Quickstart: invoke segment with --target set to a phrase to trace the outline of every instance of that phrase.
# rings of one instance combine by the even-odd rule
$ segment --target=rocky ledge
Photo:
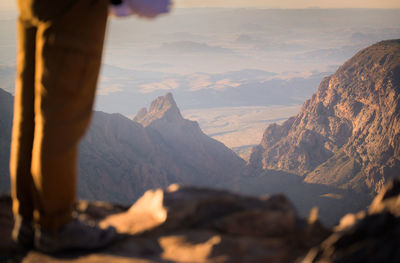
[[[292,262],[399,262],[400,254],[396,244],[400,244],[400,178],[390,183],[386,189],[378,195],[367,212],[344,216],[340,225],[330,230],[319,224],[316,208],[307,220],[300,218],[291,202],[284,195],[274,195],[257,198],[243,196],[225,191],[173,185],[165,190],[158,189],[147,191],[131,208],[97,202],[79,201],[75,207],[79,215],[87,220],[94,220],[103,226],[112,225],[116,227],[119,233],[119,239],[111,246],[103,250],[94,252],[74,251],[52,255],[47,255],[34,251],[23,251],[11,242],[9,238],[12,226],[11,203],[10,197],[4,195],[0,200],[0,262],[141,262]]]

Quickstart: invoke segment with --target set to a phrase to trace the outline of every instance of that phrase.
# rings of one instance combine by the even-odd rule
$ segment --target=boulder
[[[325,262],[323,263],[336,262],[347,262],[352,263],[363,262],[377,262],[394,263],[400,262],[400,252],[399,248],[400,240],[400,178],[395,178],[379,193],[372,203],[368,212],[361,212],[357,214],[350,214],[343,217],[339,226],[335,229],[336,231],[318,247],[311,250],[302,262],[306,263]]]
[[[293,262],[328,236],[331,232],[319,224],[314,214],[313,220],[308,221],[300,218],[291,202],[284,195],[274,195],[257,198],[239,195],[227,191],[172,185],[167,190],[157,189],[148,191],[130,208],[106,203],[81,201],[77,203],[76,210],[83,219],[96,221],[102,226],[112,225],[118,229],[119,237],[115,244],[101,251],[94,252],[74,251],[52,255],[47,255],[34,251],[23,251],[16,249],[10,250],[13,244],[8,244],[8,250],[1,250],[5,259],[18,261],[22,259],[26,262],[186,262]],[[8,197],[1,208],[2,216],[7,215],[8,221],[0,227],[8,231],[12,226],[10,200]]]

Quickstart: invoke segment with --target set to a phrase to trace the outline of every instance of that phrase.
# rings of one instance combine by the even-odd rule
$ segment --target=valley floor
[[[184,118],[197,121],[205,134],[223,143],[228,147],[235,151],[239,156],[246,160],[248,159],[251,148],[255,145],[259,144],[262,138],[262,135],[267,125],[271,123],[281,123],[290,117],[296,115],[299,111],[302,105],[275,105],[271,106],[257,106],[235,107],[228,107],[204,109],[195,109],[182,111]]]

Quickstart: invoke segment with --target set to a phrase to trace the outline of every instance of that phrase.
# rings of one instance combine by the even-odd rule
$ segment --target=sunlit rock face
[[[348,188],[378,192],[388,179],[400,173],[400,40],[389,40],[380,42],[361,51],[339,68],[335,74],[324,79],[321,83],[317,91],[309,100],[305,102],[299,114],[289,119],[281,125],[273,124],[267,127],[260,145],[254,148],[248,166],[254,170],[270,169],[280,170],[304,176],[306,182],[319,183]]]
[[[154,125],[154,122],[158,120],[158,121],[162,120],[168,122],[176,124],[184,121],[184,120],[175,102],[171,93],[167,93],[165,96],[156,98],[151,104],[148,111],[146,108],[142,108],[134,118],[134,121],[141,123],[144,127],[148,126],[152,124]]]
[[[232,187],[233,183],[240,175],[245,165],[244,161],[224,145],[204,134],[197,123],[183,118],[171,94],[169,93],[154,100],[149,109],[141,109],[135,119],[131,120],[119,114],[110,114],[99,112],[95,112],[91,127],[82,143],[79,167],[80,178],[79,189],[79,197],[93,199],[124,203],[130,203],[149,189],[168,186],[173,183],[219,187]]]

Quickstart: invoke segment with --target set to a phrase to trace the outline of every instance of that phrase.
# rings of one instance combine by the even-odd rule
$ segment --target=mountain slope
[[[207,136],[202,132],[197,123],[183,118],[171,94],[157,98],[152,104],[144,119],[140,120],[143,124],[129,119],[119,114],[109,114],[102,112],[95,112],[89,129],[80,146],[78,195],[80,198],[102,200],[111,202],[130,203],[149,189],[168,186],[173,183],[219,187],[232,187],[234,181],[238,179],[245,165],[244,161],[221,143]],[[9,177],[9,152],[11,135],[13,96],[0,88],[0,192],[9,192],[10,188]]]
[[[12,95],[1,89],[0,90],[0,150],[0,192],[4,192],[9,191],[10,186],[9,173],[9,157],[11,137],[11,133],[13,110],[13,99]]]
[[[164,96],[160,97],[153,101],[147,113],[140,120],[138,116],[134,118],[144,126],[147,131],[155,138],[158,136],[168,149],[168,154],[174,157],[175,161],[188,168],[189,174],[196,170],[196,173],[203,174],[215,182],[222,180],[232,180],[244,166],[244,161],[238,157],[235,153],[220,142],[209,137],[202,132],[197,122],[184,119],[181,114],[170,92]],[[201,177],[196,177],[194,183],[204,184],[204,179]]]
[[[400,40],[389,40],[380,42],[361,51],[339,68],[335,74],[324,79],[311,99],[305,102],[299,114],[289,119],[281,125],[274,124],[267,127],[260,145],[254,148],[249,161],[249,167],[254,170],[270,169],[283,171],[303,176],[306,182],[313,183],[319,183],[348,188],[378,192],[389,178],[399,173],[400,169]]]
[[[244,161],[238,157],[229,149],[222,144],[206,136],[200,129],[197,123],[183,118],[171,94],[157,98],[151,105],[149,111],[142,109],[133,121],[119,114],[108,114],[100,112],[95,113],[92,124],[88,133],[82,142],[79,168],[80,172],[79,197],[127,203],[137,198],[148,189],[167,186],[172,183],[179,183],[206,186],[217,186],[222,187],[232,185],[232,180],[237,179],[244,166]]]

